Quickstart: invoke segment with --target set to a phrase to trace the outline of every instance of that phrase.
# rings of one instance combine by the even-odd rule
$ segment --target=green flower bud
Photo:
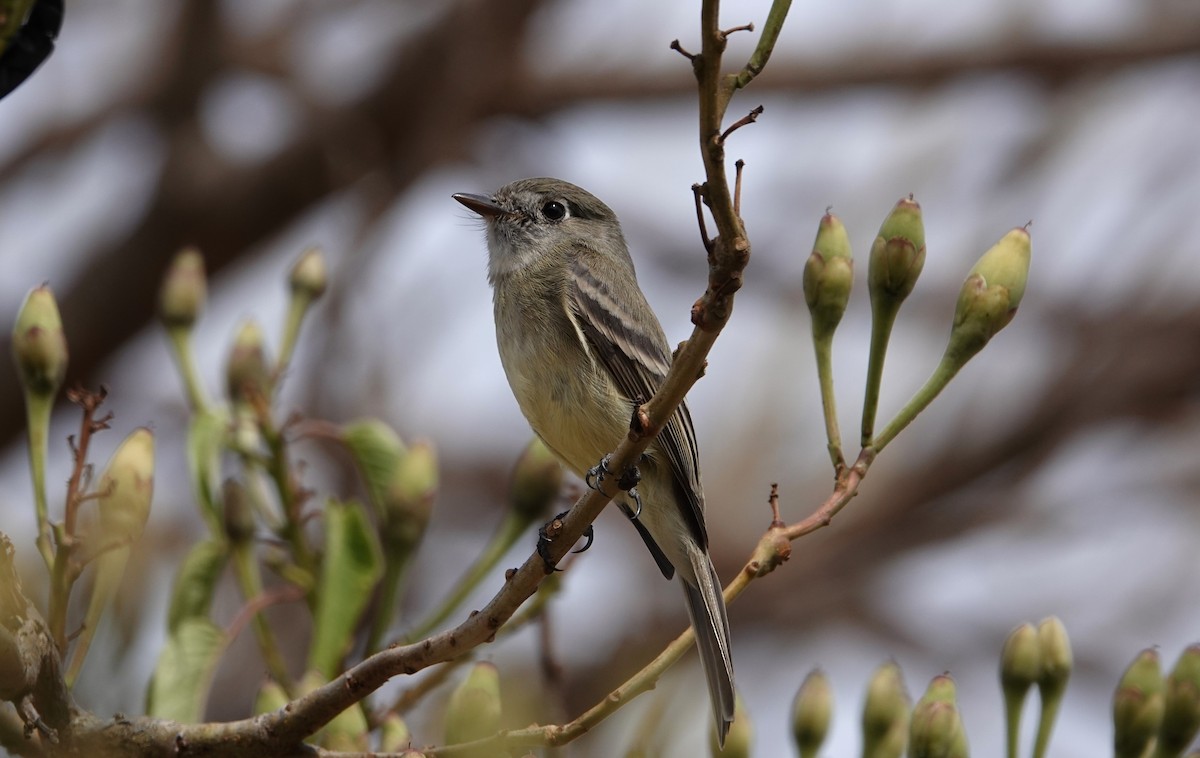
[[[1125,671],[1115,692],[1113,702],[1114,746],[1114,758],[1139,758],[1157,734],[1162,723],[1164,711],[1164,683],[1157,651],[1148,648],[1139,654]]]
[[[869,351],[860,440],[863,447],[873,447],[878,453],[887,443],[888,439],[875,440],[875,424],[885,359],[891,333],[901,305],[913,288],[924,264],[925,254],[925,236],[920,206],[910,196],[899,201],[881,226],[879,234],[873,242],[868,263],[868,282],[872,313],[871,343]],[[892,431],[896,433],[908,420]]]
[[[111,541],[134,541],[140,537],[150,512],[155,468],[154,437],[150,430],[142,427],[129,434],[113,454],[100,477],[97,489],[100,524],[105,539]]]
[[[1000,678],[1006,693],[1012,692],[1013,697],[1024,698],[1028,689],[1037,683],[1041,672],[1040,651],[1037,629],[1031,623],[1025,623],[1014,629],[1004,643],[1000,666]]]
[[[222,488],[223,514],[223,524],[225,532],[231,544],[236,545],[243,545],[253,540],[257,527],[253,508],[241,483],[233,478],[224,481]]]
[[[271,380],[265,353],[263,332],[257,323],[251,320],[243,323],[238,332],[229,356],[226,369],[227,387],[230,398],[236,402],[248,402],[256,398],[262,399],[268,397]]]
[[[725,737],[724,746],[719,744],[715,727],[709,729],[710,754],[714,758],[750,758],[753,752],[754,727],[740,694],[735,691],[735,710],[733,720]]]
[[[1046,755],[1050,738],[1072,669],[1073,657],[1068,637],[1064,626],[1058,618],[1053,616],[1042,620],[1037,627],[1040,665],[1040,673],[1037,681],[1041,703],[1039,720],[1033,753],[1034,758],[1041,758]]]
[[[476,663],[466,678],[451,695],[445,714],[445,743],[451,745],[469,742],[493,735],[499,730],[501,722],[501,697],[498,670],[494,664],[487,662]]]
[[[380,728],[379,752],[389,753],[403,751],[411,744],[411,734],[406,724],[401,717],[393,713],[386,716]]]
[[[971,270],[960,291],[946,355],[961,364],[979,352],[988,341],[1011,321],[1024,294],[1031,257],[1031,240],[1027,228],[1017,228],[1012,230],[983,255]]]
[[[1006,732],[1010,755],[1016,756],[1016,742],[1018,738],[1022,708],[1029,689],[1038,681],[1041,672],[1040,651],[1037,629],[1031,624],[1025,623],[1013,630],[1004,643],[1000,665],[1000,677],[1005,704]]]
[[[200,252],[194,248],[186,248],[175,256],[166,273],[159,291],[159,310],[161,318],[167,327],[187,328],[192,326],[203,309],[206,301],[206,281],[204,260]]]
[[[959,712],[955,702],[956,688],[952,678],[947,675],[940,675],[932,680],[925,693],[913,710],[910,727],[909,754],[911,758],[966,758],[967,752],[965,732]]]
[[[562,467],[558,459],[538,437],[534,437],[527,446],[515,465],[509,499],[511,510],[527,524],[546,519],[562,488],[563,474]]]
[[[327,269],[323,254],[319,248],[311,247],[304,251],[293,267],[290,274],[289,285],[294,296],[306,299],[310,302],[317,299],[323,295],[327,287],[328,277]]]
[[[863,755],[873,758],[899,758],[905,747],[909,723],[910,702],[900,668],[893,660],[880,665],[870,680],[862,712]]]
[[[1159,735],[1159,749],[1169,755],[1179,755],[1190,745],[1200,731],[1200,644],[1193,644],[1183,651],[1167,679],[1165,697],[1165,709]]]
[[[353,456],[362,474],[372,503],[382,515],[384,510],[388,489],[398,462],[405,452],[404,443],[391,427],[378,419],[368,418],[348,423],[340,428],[340,439]]]
[[[833,697],[830,683],[826,675],[819,669],[815,669],[807,675],[799,689],[793,703],[792,726],[793,736],[801,758],[811,758],[815,757],[826,738],[832,718],[833,704]]]
[[[918,707],[921,703],[932,702],[954,703],[956,699],[956,684],[950,674],[943,674],[934,677],[931,681],[922,697],[918,703]]]
[[[63,383],[68,363],[68,350],[60,314],[54,296],[48,286],[44,285],[30,291],[18,313],[12,336],[13,353],[21,381],[28,396],[52,397]]]
[[[1056,617],[1051,616],[1040,622],[1037,630],[1040,655],[1040,674],[1038,680],[1038,686],[1043,703],[1049,699],[1059,699],[1068,682],[1073,664],[1073,656],[1068,636],[1062,622]]]
[[[914,709],[910,726],[909,753],[910,758],[951,758],[962,741],[963,727],[957,707],[953,703],[939,702],[919,703]]]
[[[871,249],[868,270],[869,290],[873,307],[878,308],[885,306],[896,308],[911,293],[922,270],[925,259],[925,236],[920,205],[910,196],[899,200],[883,223]]]
[[[427,526],[438,487],[438,465],[436,451],[428,441],[416,441],[398,460],[387,489],[384,505],[383,543],[386,550],[407,554],[417,546]]]
[[[805,265],[803,276],[803,286],[806,302],[810,311],[814,337],[823,338],[835,330],[845,311],[849,298],[853,281],[853,263],[850,244],[845,228],[838,218],[829,212],[821,218],[813,250]]]

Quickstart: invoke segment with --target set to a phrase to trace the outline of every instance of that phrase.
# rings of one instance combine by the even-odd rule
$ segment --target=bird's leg
[[[640,470],[634,465],[626,468],[617,480],[617,487],[621,490],[627,491],[637,507],[632,511],[622,503],[621,510],[632,521],[636,521],[642,512],[642,500],[636,488],[641,478]],[[547,572],[559,570],[549,558],[549,545],[561,530],[563,525],[562,520],[570,511],[564,511],[553,518],[539,529],[538,553],[546,564]],[[592,489],[598,489],[605,478],[613,473],[609,467],[610,456],[606,455],[597,465],[587,471],[584,478],[585,484]],[[590,548],[594,540],[594,526],[589,524],[582,535],[586,540],[585,544],[572,552],[581,553]]]
[[[610,455],[605,455],[598,464],[587,471],[584,478],[585,485],[591,489],[598,489],[600,485],[606,477],[612,473],[608,466]]]
[[[539,555],[543,560],[546,566],[547,573],[554,571],[560,571],[549,556],[549,548],[550,544],[563,527],[563,519],[570,511],[564,511],[557,515],[538,530],[539,539],[537,549]],[[589,549],[594,540],[594,526],[589,523],[582,535],[586,540],[585,544],[572,552],[581,553]]]

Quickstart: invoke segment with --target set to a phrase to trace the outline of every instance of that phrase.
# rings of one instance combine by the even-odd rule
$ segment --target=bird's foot
[[[550,545],[563,527],[563,519],[570,511],[563,511],[549,521],[538,530],[539,539],[537,549],[539,556],[543,559],[547,573],[555,571],[560,571],[550,557],[549,549]],[[571,552],[581,553],[589,549],[594,540],[594,526],[589,523],[582,535],[586,540],[585,545]]]

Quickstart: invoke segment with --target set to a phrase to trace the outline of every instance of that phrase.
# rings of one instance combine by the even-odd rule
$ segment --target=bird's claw
[[[640,495],[637,491],[636,487],[630,487],[627,492],[636,505],[636,509],[631,514],[626,510],[626,514],[631,521],[636,521],[639,517],[642,511],[643,504]],[[632,470],[636,472],[636,468]]]
[[[544,562],[547,573],[561,571],[550,557],[549,548],[554,539],[564,526],[562,520],[570,511],[565,511],[557,515],[538,530],[539,538],[537,548],[537,552]],[[581,553],[589,549],[594,542],[594,526],[589,523],[582,535],[586,540],[585,545],[571,552]]]
[[[587,471],[584,478],[586,487],[596,490],[606,477],[612,473],[608,466],[610,456],[606,455],[598,464]]]

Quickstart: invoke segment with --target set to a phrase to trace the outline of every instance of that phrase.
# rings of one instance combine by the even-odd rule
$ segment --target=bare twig
[[[760,105],[750,111],[747,115],[735,122],[721,133],[718,140],[722,145],[729,136],[735,131],[743,127],[756,122],[759,115],[764,112],[764,106]],[[738,204],[735,199],[734,207],[737,208]]]

